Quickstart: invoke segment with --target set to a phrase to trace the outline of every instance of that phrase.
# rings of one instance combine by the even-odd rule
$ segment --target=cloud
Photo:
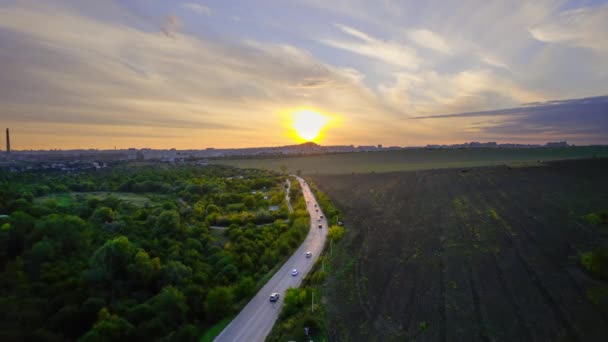
[[[544,141],[551,139],[571,139],[580,141],[600,143],[605,142],[608,126],[608,96],[529,103],[518,107],[495,110],[413,117],[412,119],[421,120],[435,119],[440,120],[449,120],[485,117],[491,117],[496,119],[490,121],[472,122],[468,126],[477,134],[493,137],[497,137]]]
[[[435,119],[461,117],[489,116],[506,115],[526,115],[544,112],[557,112],[555,111],[576,113],[583,109],[588,112],[601,113],[608,110],[608,96],[600,96],[594,97],[577,99],[555,100],[540,102],[536,102],[526,103],[519,107],[503,109],[482,111],[451,114],[445,114],[426,116],[413,117],[412,119]]]
[[[99,146],[94,134],[96,127],[105,127],[104,138],[108,135],[109,127],[129,129],[135,135],[149,135],[152,129],[168,131],[182,138],[170,140],[172,145],[187,147],[208,145],[223,146],[251,146],[263,141],[267,145],[285,144],[289,139],[285,123],[278,113],[290,108],[305,107],[317,108],[335,116],[347,116],[348,120],[331,136],[336,141],[352,141],[355,134],[365,135],[357,127],[373,127],[377,130],[384,126],[383,115],[399,115],[362,84],[363,75],[355,69],[336,67],[323,63],[307,52],[291,45],[267,43],[252,40],[241,42],[199,37],[171,29],[171,40],[161,30],[153,31],[102,21],[70,11],[54,13],[42,5],[27,7],[0,7],[0,38],[4,51],[0,55],[0,98],[3,108],[0,117],[12,127],[25,127],[33,133],[35,125],[64,125],[86,133],[81,136],[80,145]],[[75,139],[69,141],[49,131],[47,143],[63,146],[79,143]],[[396,125],[385,133],[394,136],[402,133]],[[128,144],[126,136],[116,136],[117,141]],[[158,139],[153,147],[167,143]]]
[[[532,27],[528,29],[532,37],[540,41],[548,43],[559,43],[577,47],[582,47],[603,52],[608,52],[608,5],[604,5],[596,8],[581,8],[570,10],[560,13],[558,17]]]
[[[174,37],[176,33],[180,30],[182,25],[181,22],[178,17],[174,15],[170,15],[165,18],[161,26],[161,30],[166,36],[170,37]]]
[[[480,56],[481,60],[489,65],[499,68],[510,70],[509,66],[492,56],[485,54],[484,54]]]
[[[417,69],[420,62],[415,50],[401,43],[393,41],[386,41],[375,38],[361,31],[346,25],[336,24],[335,26],[344,33],[352,37],[356,38],[356,40],[322,39],[320,43],[336,48],[348,51],[353,53],[372,58],[397,66],[404,67],[408,69]]]
[[[419,45],[426,48],[446,54],[451,54],[452,52],[449,46],[445,40],[441,36],[436,33],[426,29],[418,29],[416,30],[412,30],[408,32],[408,37],[413,41]]]
[[[210,15],[212,12],[210,8],[206,6],[197,3],[187,2],[189,3],[185,3],[181,4],[181,7],[185,9],[190,10],[197,13],[205,15]]]
[[[202,20],[186,11],[196,11],[194,0],[183,4],[166,1],[165,6],[130,6],[119,0],[73,2],[66,0],[33,1],[27,0],[0,4],[0,119],[22,134],[50,147],[71,144],[96,146],[95,132],[119,145],[130,143],[128,132],[133,132],[134,141],[152,146],[227,146],[278,145],[289,142],[282,114],[296,108],[314,108],[341,120],[329,129],[324,144],[360,143],[409,144],[456,142],[476,134],[498,134],[501,127],[524,123],[521,139],[536,139],[532,129],[549,134],[539,123],[516,121],[526,115],[497,115],[486,121],[472,116],[419,120],[408,119],[444,113],[471,113],[482,109],[515,108],[521,103],[608,94],[608,68],[606,63],[604,6],[564,11],[561,0],[487,2],[482,0],[429,2],[385,2],[380,5],[361,0],[337,1],[306,0],[271,6],[267,3],[221,6],[227,20]],[[154,131],[171,141],[153,140]],[[581,131],[580,126],[571,126],[571,135]],[[244,19],[239,23],[230,20],[234,15]],[[566,135],[566,126],[560,126],[560,133]],[[166,15],[176,10],[180,17]],[[207,15],[207,10],[198,8],[200,14]],[[111,131],[121,132],[112,138]]]
[[[514,105],[518,103],[543,100],[544,96],[536,92],[519,87],[508,79],[499,76],[491,70],[487,69],[473,69],[452,73],[439,73],[435,71],[413,72],[407,73],[403,72],[398,74],[393,82],[379,85],[379,92],[392,104],[403,108],[409,113],[415,113],[419,114],[425,113],[429,115],[440,112],[453,112],[508,105]]]

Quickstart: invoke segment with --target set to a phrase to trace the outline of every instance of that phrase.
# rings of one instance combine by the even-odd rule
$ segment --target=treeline
[[[63,341],[68,340],[101,341],[145,340],[196,341],[205,329],[234,313],[257,289],[258,281],[298,246],[309,230],[309,215],[300,211],[288,212],[285,200],[285,177],[268,171],[238,169],[229,167],[161,166],[132,166],[128,164],[104,170],[71,175],[55,172],[19,173],[0,173],[0,341]],[[124,193],[139,194],[147,200],[135,205]],[[225,224],[229,229],[212,232],[209,224]],[[90,191],[104,192],[105,196],[89,196]]]

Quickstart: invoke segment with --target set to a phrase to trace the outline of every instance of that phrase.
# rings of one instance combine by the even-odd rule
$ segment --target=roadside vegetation
[[[330,225],[327,242],[323,252],[299,288],[291,288],[287,290],[284,299],[284,305],[278,319],[266,340],[267,342],[298,341],[328,341],[328,328],[326,318],[325,298],[326,294],[324,289],[326,276],[332,270],[332,251],[344,234],[344,227],[336,225],[341,219],[339,210],[335,208],[327,196],[317,189],[311,181],[307,181]]]
[[[590,275],[598,279],[604,280],[608,280],[608,245],[597,245],[592,250],[581,253],[580,260],[582,266]],[[593,212],[583,216],[586,222],[596,227],[597,229],[608,230],[608,210],[602,210],[604,211]]]
[[[89,341],[165,340],[170,341],[198,341],[203,334],[209,340],[219,332],[258,289],[263,279],[300,245],[309,230],[309,219],[296,182],[291,184],[294,212],[289,212],[286,201],[285,176],[270,171],[237,169],[223,166],[181,166],[121,164],[105,170],[71,174],[55,172],[0,173],[0,341],[36,340],[41,341],[81,340]]]

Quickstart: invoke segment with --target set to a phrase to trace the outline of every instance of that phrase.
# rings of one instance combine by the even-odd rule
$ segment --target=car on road
[[[324,227],[322,226],[324,225],[320,224],[319,223],[318,228],[322,229]]]
[[[323,219],[325,217],[322,215],[320,215],[320,219]]]
[[[311,258],[312,256],[312,252],[308,251],[307,253],[306,251],[306,258]]]
[[[291,273],[292,276],[297,276],[299,273],[298,269],[293,269]]]
[[[272,293],[270,296],[270,302],[276,302],[279,298],[279,294],[277,293]]]
[[[314,210],[317,212],[320,210],[316,209]]]
[[[315,202],[314,207],[317,207],[317,204]]]

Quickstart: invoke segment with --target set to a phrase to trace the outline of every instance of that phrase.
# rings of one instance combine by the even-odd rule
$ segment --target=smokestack
[[[11,152],[10,141],[10,137],[9,128],[6,128],[6,149],[7,153],[9,153]]]

